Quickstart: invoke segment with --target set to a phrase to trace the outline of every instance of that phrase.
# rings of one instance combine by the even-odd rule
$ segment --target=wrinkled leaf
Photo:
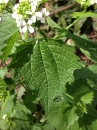
[[[61,41],[57,42],[52,40],[51,42],[51,40],[47,42],[41,42],[35,45],[34,48],[33,53],[29,62],[25,64],[21,70],[20,70],[16,79],[21,77],[25,79],[25,83],[28,84],[26,85],[33,89],[33,87],[37,89],[39,89],[39,95],[43,98],[45,105],[45,110],[48,111],[51,105],[53,100],[56,95],[60,95],[64,90],[65,92],[65,86],[66,82],[74,80],[73,79],[73,72],[76,68],[80,68],[80,66],[77,61],[78,59],[76,55],[75,55],[73,51],[74,51],[73,48],[70,47],[60,42]],[[14,64],[14,66],[17,66],[17,62],[16,64]],[[20,64],[22,61],[21,59]],[[15,58],[14,61],[16,61]],[[12,68],[13,66],[12,64]]]

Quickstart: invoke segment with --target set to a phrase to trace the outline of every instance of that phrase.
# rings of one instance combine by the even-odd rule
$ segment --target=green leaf
[[[73,40],[75,44],[78,48],[82,48],[84,50],[89,52],[90,54],[89,56],[89,54],[86,56],[92,60],[96,61],[97,63],[97,54],[96,56],[97,52],[97,46],[96,42],[92,41],[93,40],[83,38],[73,34],[66,30],[63,30],[61,34],[57,37],[54,37],[58,39],[61,37],[65,37],[64,36]]]
[[[73,73],[76,68],[80,68],[80,66],[77,61],[78,59],[76,55],[74,53],[74,49],[67,45],[66,46],[63,42],[50,40],[47,42],[40,42],[34,46],[33,53],[29,62],[25,64],[18,74],[18,75],[16,78],[16,79],[21,77],[25,79],[25,81],[26,85],[33,89],[33,86],[35,89],[39,89],[39,96],[41,96],[44,101],[45,106],[45,110],[48,111],[50,107],[55,96],[60,95],[61,95],[61,93],[65,91],[65,86],[66,82],[73,81]],[[16,59],[12,59],[15,61],[16,61]],[[20,65],[22,61],[21,59],[20,63]],[[17,64],[14,65],[17,66]]]
[[[67,90],[68,89],[67,92],[68,93],[73,96],[76,100],[78,100],[85,94],[90,91],[90,86],[85,79],[78,79],[80,80],[75,80],[74,83],[73,83],[69,86],[67,86]],[[70,88],[68,88],[68,87],[69,87]]]
[[[18,35],[18,33],[16,33],[14,34],[7,40],[6,41],[5,43],[7,44],[2,50],[2,51],[3,52],[2,57],[5,61],[12,52],[16,41],[16,39]]]
[[[89,65],[91,66],[87,67],[80,69],[74,71],[74,76],[76,81],[77,80],[81,78],[83,79],[87,79],[88,84],[92,87],[95,87],[96,89],[97,85],[97,78],[96,80],[97,74],[97,64],[92,64],[94,65]]]
[[[90,102],[92,101],[94,97],[94,93],[92,92],[88,92],[90,93],[87,93],[81,97],[81,101],[85,103],[86,104],[92,103]]]
[[[27,116],[27,114],[31,114],[30,110],[22,103],[20,103],[17,99],[15,106],[14,107],[14,111],[23,111]]]
[[[2,17],[2,21],[0,23],[0,51],[3,47],[4,48],[5,45],[4,42],[6,40],[11,36],[18,30],[16,24],[15,19],[13,19],[10,13],[5,13]],[[1,51],[0,53],[1,55]]]
[[[57,24],[49,17],[45,18],[47,19],[47,22],[50,27],[58,29],[61,29],[61,27]]]
[[[55,130],[55,129],[51,124],[47,124],[47,123],[43,125],[43,130]]]
[[[75,127],[75,122],[79,120],[77,119],[81,116],[80,113],[75,106],[72,106],[68,104],[64,101],[63,102],[53,103],[53,104],[48,114],[48,119],[51,124],[58,130],[66,130],[64,129],[68,130],[72,130],[73,128],[74,125]],[[76,126],[78,130],[79,130],[79,126],[77,124]]]
[[[31,53],[32,53],[33,49],[33,43],[35,42],[34,40],[32,44],[30,41],[29,43],[25,43],[22,45],[21,45],[18,47],[17,48],[15,53],[9,56],[13,59],[10,65],[9,64],[9,68],[20,68],[24,66],[26,62],[27,63],[29,61]]]
[[[7,86],[3,79],[1,77],[0,79],[0,89],[6,87]]]
[[[30,110],[23,104],[18,101],[17,100],[14,106],[12,117],[12,121],[14,121],[15,125],[15,126],[14,130],[22,130],[20,129],[27,130],[31,130],[30,118],[29,114],[31,114]]]
[[[79,69],[76,69],[74,73],[75,80],[82,79],[80,78],[85,79],[96,79],[97,75],[97,64],[94,64],[90,65],[90,66]]]
[[[3,80],[4,78],[4,77],[7,71],[7,68],[0,68],[0,76]]]
[[[23,99],[25,99],[23,101],[26,107],[33,113],[34,113],[36,109],[36,105],[35,102],[36,96],[37,96],[35,91],[30,91],[32,90],[28,91],[26,95],[25,95]]]
[[[85,114],[82,116],[78,118],[80,119],[74,121],[73,119],[73,115],[74,116],[74,119],[77,119],[77,117],[72,114],[68,112],[70,112],[69,110],[71,109],[68,109],[70,107],[67,107],[67,111],[66,111],[65,107],[66,109],[66,102],[65,104],[55,103],[51,108],[49,113],[48,114],[48,119],[51,124],[58,130],[95,130],[97,127],[97,112],[94,108],[90,107],[88,109],[88,114]],[[71,126],[67,128],[67,124],[66,122],[71,123],[69,124],[73,124]],[[72,122],[67,122],[70,121]],[[68,120],[69,118],[70,120]],[[71,116],[71,119],[70,118]]]
[[[43,130],[42,125],[38,123],[37,122],[34,126],[33,124],[33,130]]]
[[[80,113],[77,113],[77,109],[74,105],[74,107],[68,110],[68,112],[66,112],[66,114],[68,117],[66,118],[67,122],[67,129],[71,127],[69,126],[71,126],[75,123],[74,122],[78,120]],[[68,114],[69,115],[67,115],[67,114]],[[79,115],[78,116],[78,114],[79,114]]]
[[[15,95],[9,95],[9,93],[5,100],[2,106],[2,108],[0,114],[1,119],[2,117],[2,116],[6,114],[7,115],[9,116],[9,114],[10,116],[13,110],[14,105],[14,101]]]
[[[74,12],[72,16],[74,18],[84,18],[88,17],[97,18],[97,13],[89,12]]]
[[[51,124],[52,125],[58,130],[65,130],[66,129],[65,124],[66,126],[65,122],[66,122],[64,115],[63,111],[64,113],[64,109],[60,108],[60,103],[56,103],[51,106],[53,107],[51,107],[47,117],[48,117],[48,120]],[[65,107],[64,105],[63,107]]]
[[[14,116],[13,119],[13,120],[15,123],[16,124],[14,129],[17,130],[23,130],[21,129],[25,130],[29,130],[31,126],[30,123],[29,116],[25,113],[22,111],[16,111]]]

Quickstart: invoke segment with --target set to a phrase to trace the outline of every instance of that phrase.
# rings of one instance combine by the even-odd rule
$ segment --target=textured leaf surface
[[[2,16],[2,21],[0,23],[0,50],[5,46],[4,41],[6,40],[11,36],[17,31],[16,23],[14,19],[12,17],[10,13],[7,13]]]
[[[93,92],[88,92],[90,93],[87,93],[81,97],[81,101],[82,101],[86,104],[92,103],[90,102],[92,101],[94,96]]]
[[[45,107],[46,111],[48,111],[53,100],[56,95],[60,95],[61,93],[65,91],[65,83],[73,80],[73,73],[76,68],[80,68],[80,67],[77,61],[78,59],[76,55],[74,53],[72,48],[62,43],[51,40],[52,41],[45,42],[41,42],[35,45],[33,51],[33,53],[29,62],[25,64],[25,65],[20,71],[18,78],[22,77],[24,78],[26,83],[30,88],[34,88],[39,89],[39,95],[44,99]],[[14,65],[17,66],[17,65],[18,64]]]
[[[57,24],[49,17],[46,18],[47,20],[48,25],[52,27],[52,28],[61,29],[61,27]]]

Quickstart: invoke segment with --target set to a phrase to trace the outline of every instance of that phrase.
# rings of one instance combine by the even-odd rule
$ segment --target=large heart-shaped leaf
[[[80,68],[80,66],[77,61],[78,59],[78,58],[74,53],[74,49],[67,45],[66,46],[63,42],[50,40],[48,42],[44,41],[40,42],[35,44],[33,51],[33,54],[32,54],[30,59],[29,62],[25,63],[25,65],[19,71],[18,75],[15,79],[24,78],[25,82],[27,86],[33,89],[34,88],[39,89],[39,96],[41,96],[44,101],[45,106],[45,110],[48,111],[52,103],[55,96],[61,95],[64,91],[65,93],[65,86],[66,82],[73,81],[73,73],[76,68]],[[16,66],[16,67],[23,62],[21,58],[20,64],[15,63],[17,62],[19,58],[18,58],[16,62],[15,58],[12,60],[15,61],[14,65],[12,61],[11,67]],[[20,56],[22,57],[22,55]]]

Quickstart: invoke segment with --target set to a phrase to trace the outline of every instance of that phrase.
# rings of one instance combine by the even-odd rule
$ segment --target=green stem
[[[66,92],[66,96],[72,100],[74,100],[74,98],[67,93]]]
[[[67,30],[73,26],[77,21],[78,23],[79,18],[77,19],[73,22],[73,23],[69,25],[66,29]]]
[[[27,30],[24,34],[24,39],[27,43],[29,39],[29,31]]]

